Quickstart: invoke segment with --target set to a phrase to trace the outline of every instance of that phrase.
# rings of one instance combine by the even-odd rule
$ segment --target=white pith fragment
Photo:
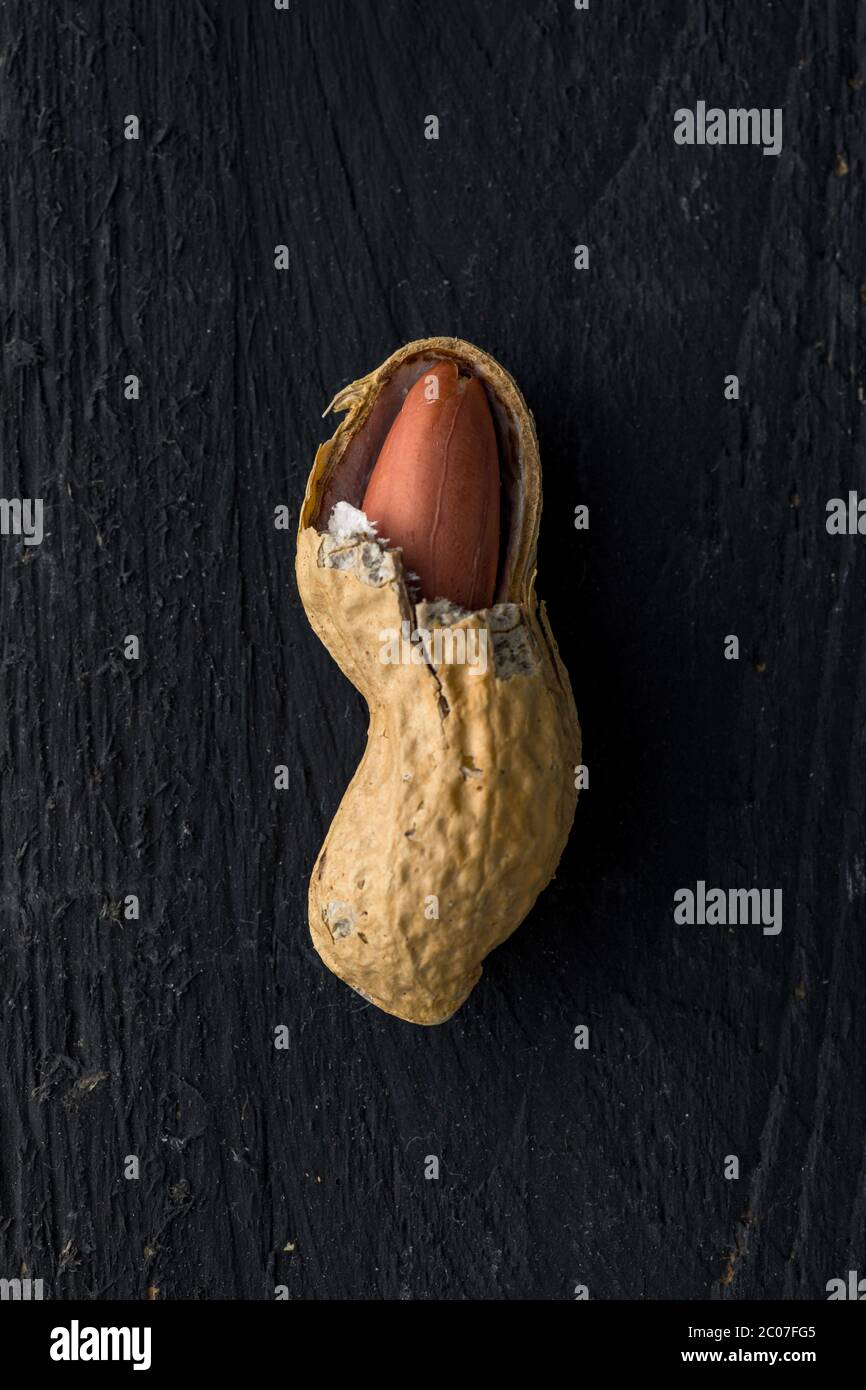
[[[530,675],[538,669],[540,663],[519,605],[504,601],[482,610],[492,643],[496,678],[507,679],[516,675]],[[475,615],[448,600],[437,600],[432,602],[422,601],[416,608],[418,626],[424,628],[449,627]]]
[[[495,675],[502,679],[536,674],[540,667],[540,661],[529,630],[523,619],[523,614],[517,605],[497,605],[502,609],[517,609],[518,621],[512,626],[498,629],[493,626],[493,619],[497,616],[492,609],[490,629],[493,643]]]
[[[319,551],[319,563],[321,567],[351,572],[362,582],[378,588],[395,581],[399,577],[393,553],[385,549],[386,542],[378,538],[374,524],[369,521],[364,512],[342,500],[334,506]]]
[[[358,538],[375,539],[377,534],[375,525],[369,521],[365,513],[361,510],[344,501],[340,501],[333,507],[328,524],[328,533],[340,542]]]
[[[396,563],[395,557],[403,553],[398,549],[388,549],[388,540],[378,537],[376,528],[363,511],[341,500],[333,507],[319,552],[319,566],[353,573],[359,581],[378,588],[402,578],[408,585],[411,600],[416,575]],[[499,603],[475,613],[446,599],[422,600],[414,604],[417,628],[451,627],[467,619],[483,616],[482,621],[489,631],[492,643],[494,672],[498,679],[532,675],[539,669],[540,662],[520,605],[508,602]]]

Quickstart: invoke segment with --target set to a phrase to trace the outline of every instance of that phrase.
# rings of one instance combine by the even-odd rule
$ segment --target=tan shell
[[[451,338],[432,338],[405,345],[373,373],[341,390],[330,408],[349,412],[333,437],[317,453],[301,511],[296,566],[300,594],[310,622],[338,664],[368,702],[370,721],[366,751],[335,817],[310,878],[309,913],[313,942],[328,968],[379,1008],[415,1024],[441,1024],[458,1009],[478,981],[484,957],[516,929],[554,873],[573,822],[582,741],[570,684],[534,586],[540,499],[540,466],[533,420],[515,383],[497,362],[470,344]],[[497,426],[503,481],[509,500],[509,535],[493,608],[456,618],[444,604],[413,604],[404,579],[401,551],[360,539],[338,541],[326,533],[331,509],[337,500],[359,505],[369,471],[405,393],[430,363],[451,356],[485,383]],[[383,633],[400,631],[403,622],[441,634],[436,640],[487,644],[487,669],[448,660],[448,652],[429,652],[430,664],[382,664]]]

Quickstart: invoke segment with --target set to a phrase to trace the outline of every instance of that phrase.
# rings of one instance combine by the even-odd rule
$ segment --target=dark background
[[[866,1092],[864,1088],[864,538],[826,535],[826,500],[866,486],[864,463],[863,8],[827,0],[600,3],[576,13],[571,0],[295,0],[284,14],[269,1],[16,0],[0,8],[1,495],[44,497],[47,533],[41,548],[0,537],[0,892],[0,1277],[41,1276],[54,1298],[271,1299],[277,1283],[298,1299],[571,1298],[581,1282],[595,1299],[824,1298],[827,1280],[866,1269]],[[298,508],[331,396],[409,339],[438,333],[468,337],[512,371],[536,416],[546,480],[538,579],[575,688],[591,777],[559,875],[451,1023],[425,1031],[379,1013],[329,975],[312,949],[305,920],[308,871],[364,745],[365,708],[308,627],[293,581],[294,534],[273,529],[274,506]],[[697,101],[784,108],[784,150],[676,147],[672,112]],[[711,885],[784,889],[784,931],[673,925],[673,893],[701,878]],[[117,907],[128,892],[141,896],[141,921],[125,923]],[[290,765],[291,791],[273,790],[275,763]],[[123,399],[128,372],[141,375],[141,400]],[[576,504],[590,506],[590,532],[574,532]],[[590,246],[590,271],[574,271],[575,244]],[[739,374],[741,400],[724,400],[724,376]],[[140,635],[141,660],[123,659],[126,634]],[[740,636],[740,661],[723,660],[725,635]],[[291,271],[274,270],[276,244],[290,246]],[[122,138],[127,114],[141,117],[141,140]],[[740,1181],[723,1179],[725,1155],[740,1156]],[[141,1157],[140,1181],[123,1178],[125,1155]],[[440,1181],[423,1179],[426,1155],[440,1157]],[[423,139],[428,113],[441,120],[439,142]],[[590,1051],[572,1046],[579,1023],[590,1026]],[[274,1050],[276,1025],[289,1027],[289,1051]]]

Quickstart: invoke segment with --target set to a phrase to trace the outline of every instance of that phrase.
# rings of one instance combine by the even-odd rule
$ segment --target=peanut
[[[401,547],[405,566],[418,575],[422,594],[429,599],[444,598],[472,611],[492,604],[499,553],[499,471],[495,430],[483,386],[477,377],[459,377],[456,362],[446,360],[437,364],[411,387],[374,466],[361,508],[382,535]]]
[[[339,392],[331,408],[348,412],[335,434],[317,453],[300,512],[296,566],[299,591],[312,626],[370,707],[366,751],[330,827],[310,878],[309,917],[313,943],[329,969],[378,1007],[412,1023],[436,1024],[452,1016],[479,980],[483,958],[518,926],[556,870],[575,811],[574,767],[580,762],[581,738],[570,683],[534,585],[540,502],[540,468],[533,420],[514,382],[496,361],[468,343],[444,337],[407,344],[375,371]],[[442,640],[442,646],[395,665],[383,659],[382,633],[402,630],[405,623]],[[419,387],[431,374],[439,384],[441,403],[425,421]],[[490,652],[483,668],[458,658],[473,645]],[[490,511],[502,533],[494,564],[491,558]],[[416,599],[406,574],[416,569],[424,597]],[[451,445],[439,420],[454,426]],[[433,526],[439,502],[444,531]],[[376,516],[360,517],[361,504]],[[379,521],[378,537],[367,523]]]

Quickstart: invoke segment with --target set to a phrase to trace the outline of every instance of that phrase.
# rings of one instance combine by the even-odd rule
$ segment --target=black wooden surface
[[[47,535],[39,548],[0,536],[0,850],[2,854],[0,1275],[44,1277],[50,1297],[270,1299],[279,1283],[295,1298],[572,1298],[579,1283],[597,1298],[824,1298],[827,1279],[866,1269],[864,1040],[864,538],[826,534],[826,500],[864,488],[863,9],[840,1],[668,0],[576,10],[570,0],[291,0],[290,8],[212,0],[11,0],[0,8],[2,495],[45,498]],[[475,340],[513,372],[537,417],[546,480],[538,581],[573,679],[591,776],[559,875],[452,1023],[426,1031],[381,1015],[327,973],[312,950],[305,920],[307,873],[364,744],[365,709],[309,629],[293,583],[293,533],[274,530],[274,506],[298,507],[331,395],[407,340],[440,332]],[[784,108],[784,151],[676,147],[672,112],[697,103]],[[697,881],[784,889],[783,932],[673,924],[673,893]],[[124,921],[117,904],[139,894],[141,921]],[[275,764],[289,764],[291,790],[274,791]],[[741,400],[724,400],[725,374],[739,374]],[[126,374],[141,376],[141,400],[124,400]],[[739,635],[741,660],[723,660],[725,635]],[[125,635],[140,635],[141,660],[123,658]],[[573,269],[575,244],[590,246],[590,270]],[[590,506],[589,533],[572,528],[577,504]],[[274,270],[274,245],[290,247],[290,271]],[[126,115],[140,116],[141,140],[123,139]],[[739,1181],[722,1176],[727,1154],[740,1156]],[[572,1046],[580,1023],[590,1025],[590,1051]],[[426,115],[440,117],[440,140],[424,139]],[[426,1156],[440,1158],[440,1180],[424,1180]]]

